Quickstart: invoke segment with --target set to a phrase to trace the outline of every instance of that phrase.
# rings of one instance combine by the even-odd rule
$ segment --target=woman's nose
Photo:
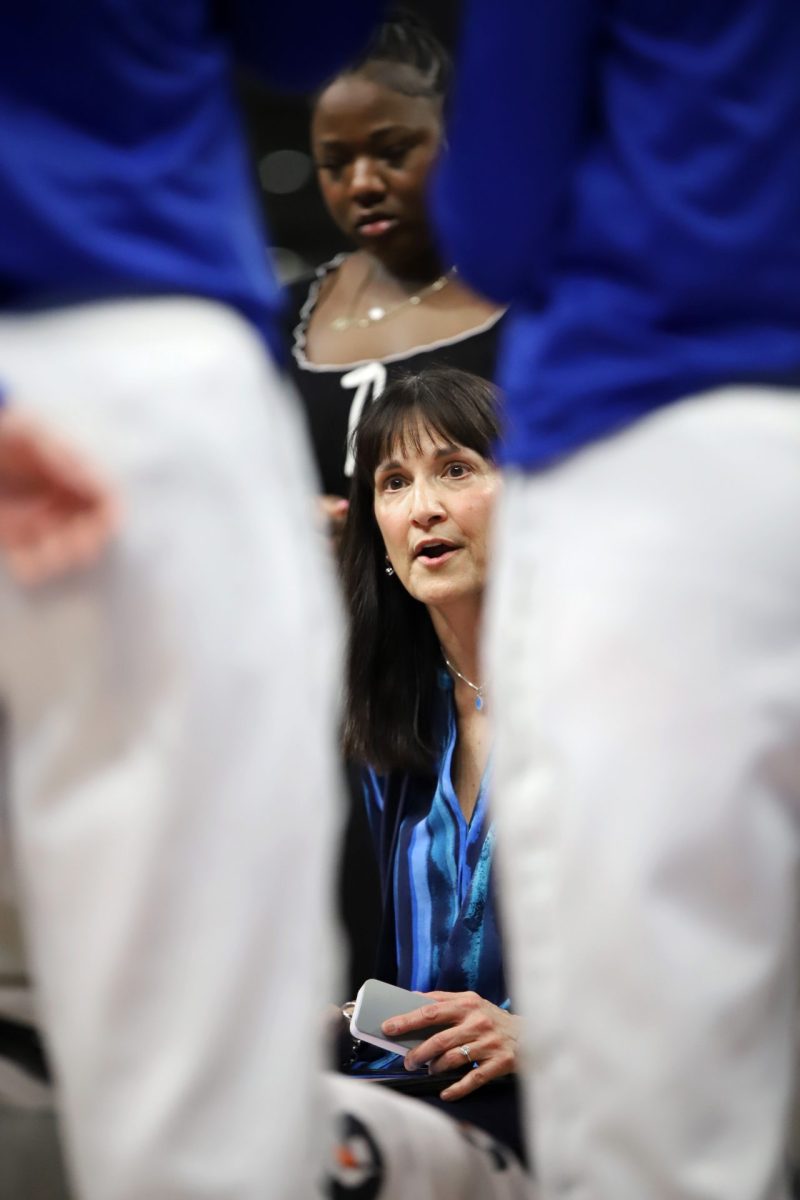
[[[349,186],[350,195],[354,198],[361,199],[365,197],[380,196],[385,193],[385,186],[374,159],[365,156],[356,159],[353,164],[350,177]]]
[[[435,487],[423,482],[416,482],[413,487],[412,491],[410,517],[411,521],[420,526],[429,527],[445,518],[445,511]]]

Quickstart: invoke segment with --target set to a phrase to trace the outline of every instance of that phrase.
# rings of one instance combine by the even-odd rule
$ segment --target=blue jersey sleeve
[[[479,292],[499,301],[524,300],[538,302],[560,212],[567,197],[571,168],[580,145],[584,124],[592,36],[595,26],[597,0],[466,0],[448,140],[433,186],[433,215],[445,261],[454,263]]]
[[[258,73],[268,83],[283,90],[300,91],[310,90],[332,76],[363,49],[371,32],[384,14],[385,0],[312,0],[302,3],[291,0],[269,3],[259,0],[230,0],[230,21],[234,47],[238,60]]]

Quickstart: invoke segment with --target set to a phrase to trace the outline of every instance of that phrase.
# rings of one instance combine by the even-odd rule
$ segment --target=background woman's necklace
[[[445,654],[443,659],[450,671],[476,693],[475,700],[475,706],[476,710],[481,711],[484,707],[485,702],[483,694],[484,688],[483,684],[479,685],[474,683],[464,676],[450,661]]]
[[[455,267],[450,270],[411,296],[388,308],[378,305],[371,306],[363,316],[340,316],[331,321],[330,326],[332,330],[339,332],[355,327],[363,329],[393,316],[398,312],[409,306],[419,306],[428,295],[441,291],[450,281],[455,272]]]

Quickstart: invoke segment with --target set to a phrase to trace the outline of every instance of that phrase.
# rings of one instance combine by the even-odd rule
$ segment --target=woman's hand
[[[115,491],[75,449],[43,425],[10,407],[0,411],[0,556],[15,579],[22,584],[33,585],[51,581],[76,568],[85,567],[95,562],[116,530],[120,516]]]
[[[475,1090],[490,1080],[517,1071],[521,1018],[509,1013],[472,992],[453,992],[435,991],[424,994],[431,1002],[410,1013],[392,1018],[382,1025],[383,1033],[392,1037],[402,1036],[429,1025],[450,1025],[448,1029],[434,1035],[405,1056],[404,1065],[407,1070],[417,1070],[427,1062],[431,1073],[450,1071],[466,1065],[466,1059],[460,1047],[464,1046],[469,1051],[469,1061],[479,1064],[460,1080],[442,1091],[441,1099],[457,1100]]]

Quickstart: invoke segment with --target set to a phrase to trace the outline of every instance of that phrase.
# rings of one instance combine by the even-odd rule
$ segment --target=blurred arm
[[[34,584],[49,581],[74,569],[94,563],[116,530],[119,517],[117,494],[107,481],[68,444],[40,423],[4,403],[4,397],[0,391],[0,560],[20,584]]]
[[[502,302],[538,296],[582,133],[594,2],[582,0],[466,0],[448,140],[449,145],[433,183],[433,216],[445,262],[455,262],[467,280],[482,294]]]

